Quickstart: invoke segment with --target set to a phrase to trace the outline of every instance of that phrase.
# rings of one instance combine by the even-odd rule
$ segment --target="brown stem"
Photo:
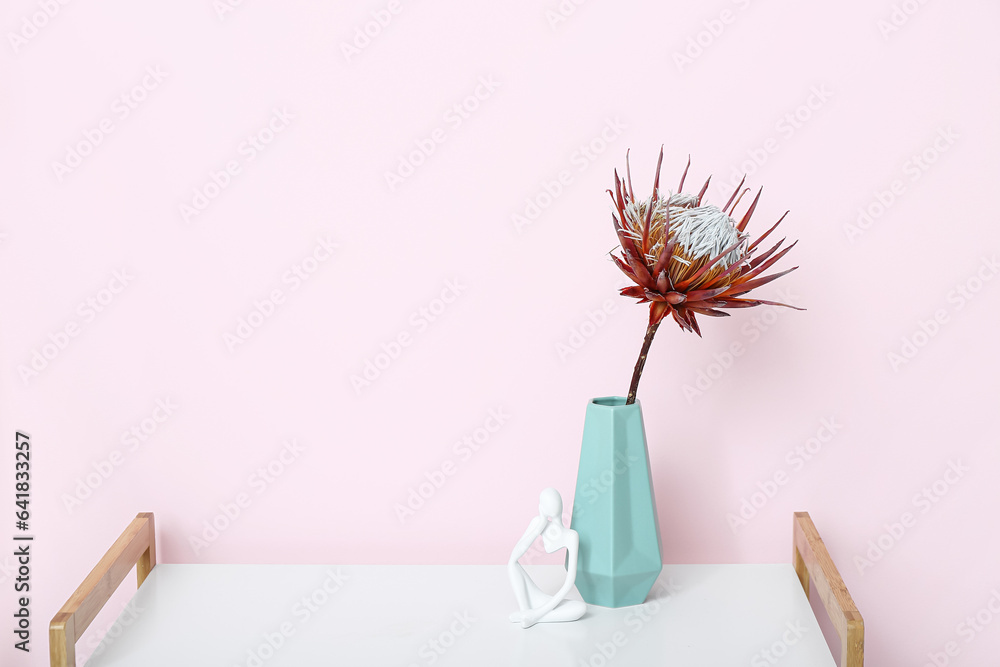
[[[637,389],[649,349],[654,336],[660,322],[648,326],[644,339],[640,354],[635,366],[627,399],[626,406],[635,403]]]

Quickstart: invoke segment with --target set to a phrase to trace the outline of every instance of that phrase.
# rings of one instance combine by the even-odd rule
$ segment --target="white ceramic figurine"
[[[575,582],[579,549],[579,537],[577,532],[562,524],[562,498],[555,488],[546,488],[540,494],[539,515],[535,516],[512,552],[508,565],[508,573],[520,610],[510,615],[510,620],[521,624],[525,629],[539,622],[558,622],[575,621],[585,614],[587,606],[583,601],[565,599]],[[528,551],[532,544],[540,535],[547,554],[566,547],[568,555],[566,578],[558,591],[553,595],[549,595],[540,590],[517,560]]]

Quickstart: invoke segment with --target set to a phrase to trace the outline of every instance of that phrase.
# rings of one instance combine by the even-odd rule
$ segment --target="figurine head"
[[[561,518],[562,514],[562,501],[559,492],[555,489],[550,487],[543,490],[540,495],[539,506],[540,513],[545,519]]]

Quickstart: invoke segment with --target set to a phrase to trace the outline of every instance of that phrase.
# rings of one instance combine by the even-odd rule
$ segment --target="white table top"
[[[121,617],[125,630],[105,639],[87,663],[88,667],[268,667],[371,666],[384,667],[474,666],[617,667],[667,665],[686,667],[731,667],[778,664],[782,667],[836,667],[818,624],[791,565],[665,565],[654,592],[644,605],[617,609],[591,606],[579,622],[540,624],[525,630],[507,619],[516,606],[504,566],[158,565],[144,582]],[[543,590],[554,591],[566,573],[558,564],[525,567]]]

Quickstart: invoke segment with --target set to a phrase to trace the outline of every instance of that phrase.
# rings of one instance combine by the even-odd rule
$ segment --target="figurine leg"
[[[510,569],[511,578],[515,585],[515,592],[518,598],[521,612],[514,612],[510,616],[511,622],[520,622],[522,614],[520,613],[530,609],[536,609],[546,604],[552,597],[538,587],[519,563],[514,563]],[[536,622],[564,622],[577,620],[585,614],[587,606],[584,602],[576,600],[563,600],[555,607]],[[527,606],[522,603],[521,594],[523,592]]]
[[[576,600],[563,600],[553,609],[538,619],[533,623],[558,622],[566,622],[578,620],[586,613],[587,606],[584,602]],[[523,617],[523,612],[515,612],[510,615],[510,622],[521,622]],[[543,605],[546,600],[541,600]]]
[[[515,562],[509,568],[510,579],[521,611],[539,607],[552,597],[542,592],[519,563]],[[510,616],[513,622],[516,613]]]
[[[563,600],[552,610],[540,618],[538,622],[565,622],[578,620],[585,614],[587,606],[584,602],[576,600]]]

